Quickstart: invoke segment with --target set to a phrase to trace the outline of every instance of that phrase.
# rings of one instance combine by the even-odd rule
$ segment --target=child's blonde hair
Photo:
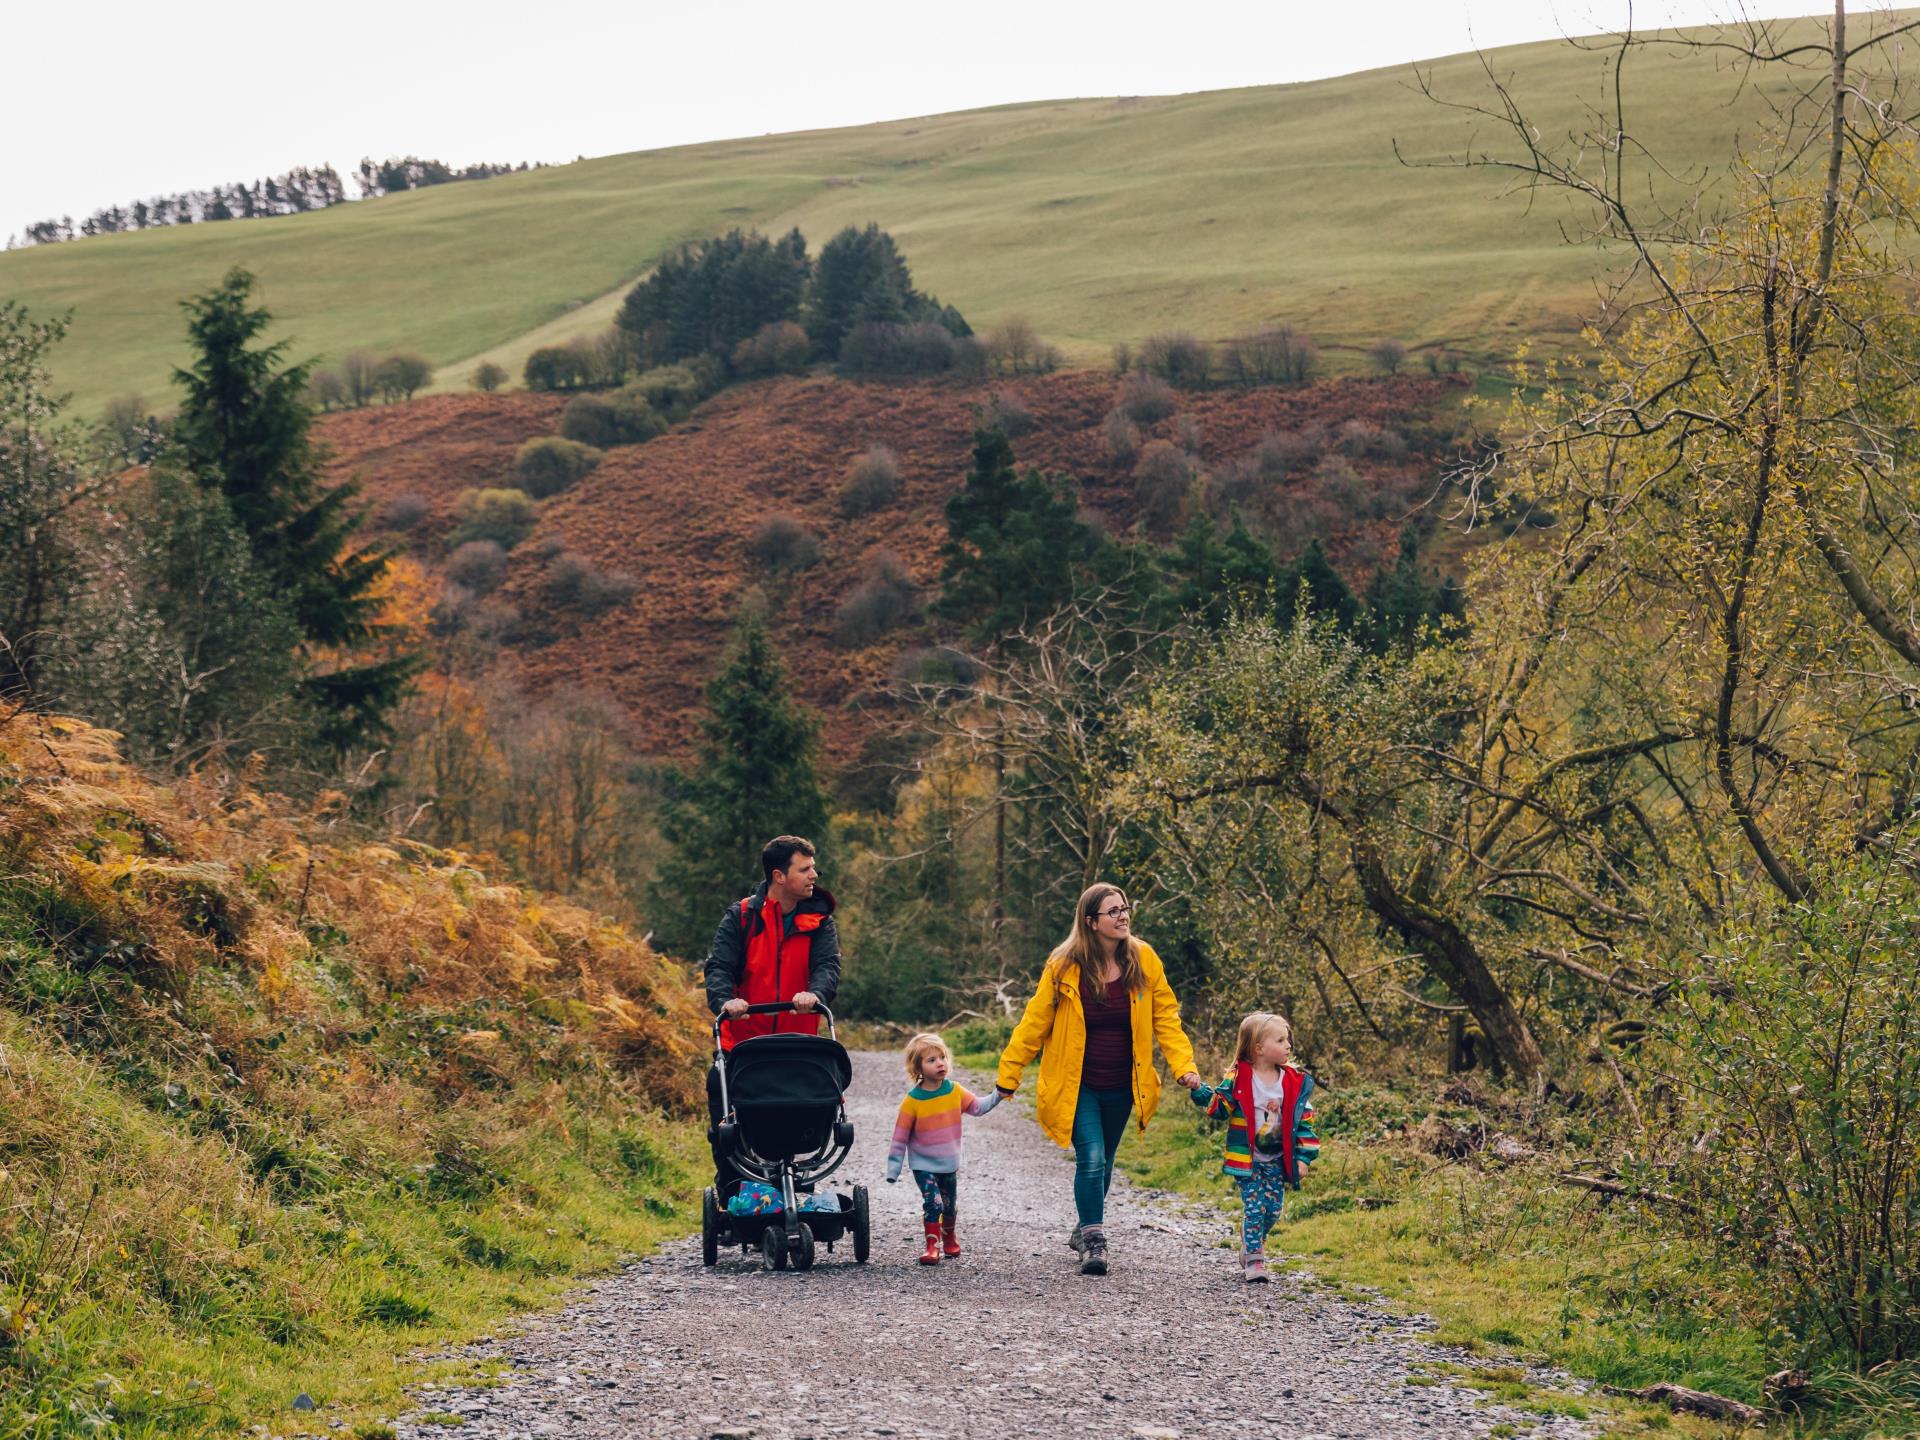
[[[1253,1012],[1244,1018],[1239,1028],[1236,1056],[1237,1063],[1252,1063],[1254,1048],[1274,1029],[1284,1030],[1291,1038],[1291,1024],[1285,1017],[1273,1012]]]
[[[917,1083],[923,1079],[921,1065],[928,1055],[936,1053],[946,1056],[951,1064],[951,1051],[941,1036],[932,1032],[922,1032],[913,1036],[907,1043],[904,1054],[906,1072],[910,1079]]]

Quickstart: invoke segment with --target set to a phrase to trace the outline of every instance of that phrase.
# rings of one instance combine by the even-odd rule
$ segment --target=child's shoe
[[[957,1240],[954,1219],[947,1218],[943,1220],[941,1228],[943,1241],[942,1254],[949,1259],[962,1255],[962,1249]]]
[[[1086,1225],[1081,1228],[1081,1274],[1105,1276],[1108,1272],[1107,1247],[1102,1227],[1097,1225]]]
[[[937,1265],[941,1258],[941,1226],[938,1220],[924,1222],[925,1244],[924,1253],[918,1257],[918,1263],[925,1265]]]
[[[1270,1282],[1264,1263],[1264,1255],[1257,1253],[1252,1253],[1243,1256],[1243,1280],[1249,1284],[1264,1284]]]

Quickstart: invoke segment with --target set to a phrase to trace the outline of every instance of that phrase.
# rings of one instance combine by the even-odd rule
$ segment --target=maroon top
[[[1106,987],[1105,1003],[1101,1003],[1100,992],[1102,987],[1083,970],[1080,979],[1080,990],[1087,1026],[1087,1036],[1081,1083],[1083,1087],[1099,1089],[1130,1089],[1132,1054],[1130,998],[1123,982],[1118,979]]]

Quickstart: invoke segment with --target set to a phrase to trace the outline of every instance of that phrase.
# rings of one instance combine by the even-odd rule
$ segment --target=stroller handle
[[[831,1038],[835,1036],[834,1020],[830,1008],[823,1002],[816,1001],[812,1008],[804,1012],[792,1001],[752,1003],[739,1015],[716,1014],[713,1026],[713,1033],[717,1043],[723,1025],[726,1021],[746,1016],[793,1012],[802,1013],[816,1013],[825,1017]]]

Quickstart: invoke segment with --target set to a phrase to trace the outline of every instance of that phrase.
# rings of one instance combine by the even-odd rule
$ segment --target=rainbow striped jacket
[[[1189,1093],[1195,1105],[1204,1109],[1209,1118],[1227,1117],[1227,1129],[1222,1170],[1231,1176],[1250,1176],[1254,1162],[1247,1117],[1252,1113],[1252,1066],[1243,1062],[1225,1075],[1218,1086],[1201,1085]],[[1282,1068],[1284,1115],[1282,1130],[1281,1176],[1285,1184],[1298,1188],[1306,1166],[1319,1157],[1319,1141],[1314,1126],[1314,1113],[1310,1098],[1315,1085],[1313,1078],[1295,1066]]]

